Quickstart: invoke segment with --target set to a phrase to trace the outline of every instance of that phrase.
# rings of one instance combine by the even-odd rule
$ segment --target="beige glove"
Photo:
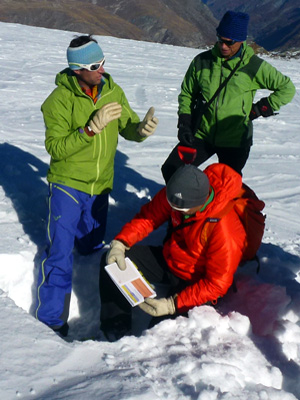
[[[154,107],[150,107],[143,120],[140,124],[139,123],[138,130],[139,134],[143,137],[147,137],[153,134],[158,124],[158,120],[154,115],[155,110]]]
[[[110,245],[110,249],[107,254],[106,259],[106,263],[109,264],[116,262],[120,270],[124,270],[126,269],[125,256],[125,250],[129,250],[129,247],[126,246],[121,242],[117,240],[113,240]]]
[[[140,304],[139,305],[139,306],[143,311],[152,316],[157,317],[167,315],[172,315],[176,313],[176,308],[173,297],[172,297],[167,298],[155,299],[150,298],[146,298],[144,302]]]
[[[97,111],[92,119],[89,123],[89,127],[91,128],[94,133],[98,134],[106,127],[108,123],[121,117],[122,109],[121,105],[116,102],[112,102],[103,106],[101,109],[97,110]]]

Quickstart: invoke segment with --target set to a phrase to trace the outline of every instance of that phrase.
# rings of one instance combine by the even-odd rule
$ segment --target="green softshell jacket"
[[[197,119],[195,114],[200,112],[194,110],[202,95],[204,102],[210,100],[220,85],[228,76],[240,60],[243,59],[237,70],[204,114],[199,125],[194,126],[195,136],[203,139],[213,145],[223,147],[244,147],[252,144],[252,123],[249,118],[255,94],[258,89],[267,89],[272,92],[268,98],[271,107],[275,111],[292,100],[295,93],[295,87],[289,78],[281,73],[268,63],[255,55],[252,48],[243,43],[242,54],[227,61],[221,56],[217,43],[212,49],[199,54],[192,61],[187,71],[181,86],[181,92],[179,96],[179,107],[178,114],[187,114],[192,115],[193,121]]]
[[[109,74],[103,74],[101,96],[95,104],[91,98],[82,91],[75,76],[69,68],[57,74],[55,82],[57,86],[41,106],[46,128],[45,147],[51,157],[50,166],[47,177],[49,182],[65,185],[92,195],[97,195],[110,192],[113,186],[114,166],[114,161],[118,140],[118,133],[126,139],[140,142],[144,140],[136,130],[140,121],[138,116],[130,107],[123,90],[113,80]],[[120,119],[110,122],[100,133],[90,138],[86,133],[80,133],[79,129],[85,127],[92,118],[95,112],[104,105],[111,102],[118,102],[122,107],[122,113]]]

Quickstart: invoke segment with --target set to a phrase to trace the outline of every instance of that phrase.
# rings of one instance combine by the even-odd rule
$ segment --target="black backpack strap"
[[[185,223],[183,222],[178,225],[179,226],[173,227],[170,219],[168,222],[168,224],[167,231],[164,239],[163,242],[164,243],[171,237],[172,233],[178,231],[176,230],[184,229],[184,228],[193,224],[197,221],[195,220],[193,220]]]
[[[194,109],[193,113],[196,114],[195,123],[194,121],[193,129],[194,133],[197,131],[201,121],[202,117],[208,109],[209,107],[222,90],[227,84],[239,67],[243,59],[244,53],[243,51],[241,58],[234,68],[230,73],[228,77],[223,81],[209,101],[205,102],[203,97],[201,93],[198,100],[196,103],[195,109]]]
[[[172,231],[174,232],[180,229],[182,229],[195,223],[196,221],[197,220],[193,220],[185,223],[183,221],[182,223],[175,227],[172,227]]]

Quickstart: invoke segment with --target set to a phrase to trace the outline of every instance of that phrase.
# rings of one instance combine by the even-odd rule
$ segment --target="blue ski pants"
[[[47,246],[42,256],[37,285],[37,299],[35,317],[53,329],[58,329],[68,321],[69,309],[72,286],[73,250],[75,245],[80,253],[86,255],[102,247],[106,226],[108,207],[108,194],[93,196],[66,186],[50,183],[49,188],[49,211],[47,223],[47,232],[46,236]]]

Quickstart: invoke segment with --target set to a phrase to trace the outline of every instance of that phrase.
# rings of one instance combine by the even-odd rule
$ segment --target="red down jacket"
[[[171,237],[165,242],[163,250],[164,257],[172,273],[191,284],[178,294],[177,303],[178,312],[185,312],[191,308],[208,302],[216,300],[227,292],[233,281],[233,276],[242,258],[242,254],[246,236],[244,228],[237,214],[232,208],[216,225],[205,244],[201,244],[201,232],[206,219],[213,217],[223,209],[231,199],[235,198],[241,190],[242,182],[241,176],[229,167],[223,164],[216,163],[211,165],[204,170],[214,191],[214,200],[208,204],[205,210],[187,219],[185,222],[196,221],[183,228],[173,231]],[[142,207],[140,211],[130,222],[126,224],[116,238],[131,247],[144,238],[151,232],[170,219],[174,228],[183,222],[183,215],[170,207],[166,197],[166,189],[162,188],[151,201]]]

